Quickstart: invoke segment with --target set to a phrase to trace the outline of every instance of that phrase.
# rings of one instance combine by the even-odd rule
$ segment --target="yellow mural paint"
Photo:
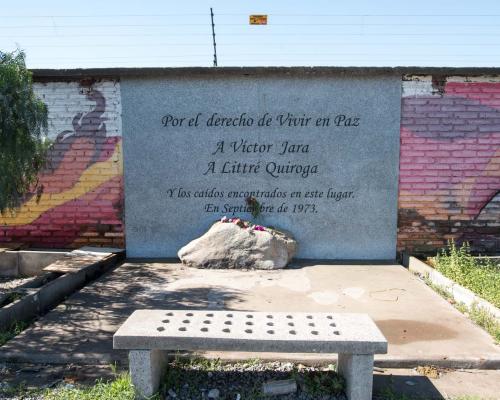
[[[0,226],[9,226],[24,225],[32,223],[44,213],[49,210],[70,201],[78,198],[90,192],[111,179],[122,174],[121,149],[121,142],[118,142],[112,155],[107,161],[97,162],[93,164],[81,174],[80,178],[73,187],[60,193],[51,193],[43,194],[38,202],[35,197],[23,204],[15,214],[0,216]]]

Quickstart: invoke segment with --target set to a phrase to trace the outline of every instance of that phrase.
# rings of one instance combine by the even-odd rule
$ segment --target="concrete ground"
[[[374,395],[378,395],[385,400],[394,400],[398,399],[403,400],[418,399],[422,400],[439,399],[461,399],[466,400],[465,395],[470,400],[496,400],[500,399],[500,371],[496,370],[458,370],[442,371],[437,378],[424,376],[412,369],[385,369],[380,372],[376,372],[374,378]]]
[[[398,265],[329,265],[309,262],[300,264],[290,269],[271,271],[203,270],[186,268],[178,263],[156,263],[126,262],[73,295],[0,349],[0,361],[103,364],[116,361],[125,363],[126,353],[112,350],[112,335],[133,310],[141,308],[227,309],[265,311],[289,311],[362,312],[370,315],[388,339],[389,354],[376,356],[377,366],[401,368],[427,364],[461,368],[497,368],[500,364],[500,349],[488,334],[474,324],[404,268]],[[259,354],[260,358],[283,358],[305,360],[333,360],[331,355],[273,355]],[[249,354],[225,353],[224,358],[249,358]]]

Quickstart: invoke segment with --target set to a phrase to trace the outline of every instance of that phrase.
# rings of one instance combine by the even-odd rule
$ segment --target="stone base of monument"
[[[129,363],[131,378],[138,397],[142,399],[152,396],[158,390],[162,374],[166,365],[167,353],[174,351],[228,351],[294,353],[338,353],[338,371],[346,380],[346,395],[348,400],[371,400],[372,394],[374,354],[387,354],[387,341],[371,318],[365,314],[337,313],[293,313],[271,312],[170,310],[136,310],[125,322],[113,336],[113,348],[129,350]]]
[[[200,268],[231,269],[267,269],[267,270],[284,268],[291,261],[297,250],[297,243],[290,234],[277,230],[248,224],[247,222],[236,219],[229,222],[216,222],[205,234],[189,243],[178,251],[178,255],[183,264],[192,267]]]

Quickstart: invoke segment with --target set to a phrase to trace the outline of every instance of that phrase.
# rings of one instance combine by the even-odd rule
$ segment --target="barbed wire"
[[[397,62],[402,64],[431,62],[435,63],[470,62],[472,57],[486,57],[489,63],[499,62],[500,55],[479,53],[475,54],[466,53],[472,48],[487,47],[493,49],[500,46],[497,38],[500,34],[500,25],[497,21],[500,14],[429,14],[381,13],[337,14],[316,14],[268,13],[271,23],[264,27],[250,27],[248,23],[229,21],[225,17],[248,17],[248,13],[217,13],[215,17],[223,17],[217,24],[218,48],[227,48],[228,58],[221,54],[221,63],[256,63],[261,61],[267,64],[288,63],[308,63],[301,58],[314,57],[315,63],[345,62],[344,56],[359,63],[382,59],[382,62]],[[171,54],[152,57],[141,57],[140,64],[168,59],[170,64],[200,65],[207,58],[207,66],[212,55],[209,33],[208,13],[169,13],[165,14],[38,15],[0,15],[2,33],[0,38],[5,43],[33,38],[50,39],[50,43],[36,44],[22,43],[26,49],[37,48],[50,49],[79,47],[104,49],[117,48],[138,48],[147,47],[174,48],[191,47],[195,52],[204,47],[208,48],[205,54]],[[385,46],[389,48],[400,46],[430,46],[435,52],[401,54],[392,58],[392,51],[358,52],[306,53],[303,46],[353,46]],[[55,55],[50,57],[29,54],[28,61],[42,65],[46,59],[87,64],[111,64],[130,63],[131,55],[69,57]],[[184,37],[207,37],[207,42],[171,42],[152,43],[146,40],[142,43],[102,43],[102,40],[124,37],[142,39],[160,36],[164,39]],[[271,52],[245,53],[230,51],[230,47],[256,45],[262,48],[301,46],[298,52]],[[55,41],[69,38],[99,39],[98,43],[61,44]],[[156,18],[152,23],[117,21],[109,23],[105,20],[111,18]],[[195,18],[193,22],[171,21],[160,23],[157,18],[180,17]],[[314,27],[355,27],[360,33],[349,29],[315,31]],[[299,37],[312,39],[308,41],[294,42],[270,42],[269,39],[293,39]],[[177,29],[181,27],[190,28],[206,27],[206,32],[189,29],[185,32],[168,32],[168,28]],[[374,18],[413,18],[409,22],[393,21],[379,22]],[[65,19],[96,19],[103,22],[84,21],[75,24],[63,23]],[[333,36],[344,41],[315,41],[316,37],[328,38]],[[359,18],[359,22],[345,21],[329,21],[333,18]],[[311,18],[312,22],[293,22],[289,18]],[[280,33],[280,27],[296,27],[293,32]],[[22,29],[40,29],[39,34],[23,33]],[[441,48],[437,54],[436,46],[453,48],[453,55]],[[120,33],[119,28],[138,28],[136,34],[134,29]],[[460,43],[469,36],[475,43]],[[33,24],[27,24],[27,19],[39,19]],[[52,23],[40,23],[40,19],[50,19]],[[468,18],[468,21],[459,22],[453,18]],[[462,31],[448,31],[454,27],[461,27]],[[206,21],[198,23],[197,17],[203,17]],[[475,21],[470,18],[482,18],[484,22]],[[235,39],[227,43],[223,42],[230,37]],[[88,28],[95,32],[80,32]],[[465,52],[455,50],[463,46]],[[399,39],[405,43],[390,42]],[[245,28],[244,32],[233,27]],[[46,32],[45,29],[53,29],[52,33]],[[236,32],[229,30],[224,27],[233,28]],[[253,43],[245,42],[248,37]],[[492,44],[484,38],[491,38]],[[419,17],[427,20],[419,22]],[[21,31],[16,34],[8,31]],[[81,30],[73,33],[74,28]],[[454,39],[454,43],[445,43]],[[374,37],[370,42],[365,40]]]
[[[438,18],[443,17],[451,18],[458,17],[499,17],[500,14],[475,14],[471,13],[439,14],[429,14],[389,13],[334,13],[326,14],[288,13],[265,13],[269,16],[290,17],[416,17],[434,17]],[[28,15],[0,15],[0,18],[103,18],[142,17],[166,17],[189,16],[202,16],[206,17],[210,13],[159,13],[157,14],[88,14],[78,15],[74,14],[64,15]],[[215,13],[219,16],[244,16],[248,17],[249,13]]]

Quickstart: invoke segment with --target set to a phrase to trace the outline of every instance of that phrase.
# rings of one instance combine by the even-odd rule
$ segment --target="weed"
[[[478,304],[473,304],[468,311],[469,316],[475,323],[483,328],[494,338],[497,343],[500,343],[500,324],[496,318],[493,315],[483,308],[476,305]]]
[[[72,388],[68,388],[63,386],[55,389],[47,390],[44,394],[44,400],[114,400],[118,399],[123,400],[131,400],[135,399],[134,389],[129,374],[123,373],[113,380],[108,382],[102,380],[98,380],[95,385],[88,388],[80,388],[76,387]],[[150,400],[159,400],[159,395],[152,396]]]
[[[418,400],[414,397],[411,397],[405,394],[397,393],[391,388],[386,388],[381,391],[381,392],[377,394],[374,398],[378,400]]]
[[[495,305],[496,307],[500,307],[500,265],[493,262],[490,258],[486,257],[479,258],[471,255],[469,244],[465,243],[458,247],[455,244],[453,240],[450,240],[446,249],[441,250],[437,256],[432,261],[433,266],[444,275],[459,284],[471,290],[479,296]]]
[[[315,396],[319,396],[329,394],[338,394],[342,393],[345,387],[345,382],[344,378],[336,373],[333,365],[330,365],[328,371],[307,371],[303,372],[303,381],[307,392]]]
[[[250,196],[245,199],[246,204],[248,205],[251,211],[251,213],[254,219],[256,219],[260,216],[262,207],[259,202],[255,197]]]
[[[493,314],[474,303],[471,307],[469,307],[463,303],[456,303],[450,293],[442,287],[433,283],[425,277],[424,282],[440,295],[446,299],[456,308],[471,319],[475,323],[481,327],[489,333],[497,343],[500,343],[500,324]]]
[[[5,398],[24,399],[38,398],[43,392],[41,389],[28,389],[24,382],[14,386],[0,386],[0,398],[3,399]]]
[[[26,329],[29,324],[23,321],[15,321],[8,329],[4,331],[0,331],[0,346],[4,345],[5,343],[20,333],[25,329]]]

